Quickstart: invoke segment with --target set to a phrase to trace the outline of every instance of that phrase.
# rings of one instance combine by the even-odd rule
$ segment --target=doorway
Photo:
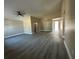
[[[55,21],[55,29],[53,30],[58,31],[59,31],[59,21]]]
[[[53,24],[52,27],[53,25],[52,29],[53,27],[53,32],[59,32],[60,30],[60,20],[53,20]]]
[[[32,32],[37,33],[38,31],[38,22],[35,22],[34,25],[34,31]]]

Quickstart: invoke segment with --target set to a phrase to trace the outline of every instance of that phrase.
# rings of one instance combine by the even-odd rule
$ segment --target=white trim
[[[24,33],[13,34],[15,35],[4,36],[4,38],[8,38],[14,36],[24,34],[31,34],[33,33],[28,33],[22,32]]]
[[[33,34],[29,32],[29,33],[24,32],[24,34]]]
[[[19,33],[17,34],[16,34],[8,36],[4,36],[4,38],[8,38],[14,36],[23,34],[25,33]]]
[[[64,44],[66,48],[67,52],[69,56],[69,59],[72,59],[72,57],[69,50],[68,46],[65,40],[64,39]]]

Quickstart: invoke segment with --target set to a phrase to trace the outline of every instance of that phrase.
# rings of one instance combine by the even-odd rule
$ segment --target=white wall
[[[19,20],[17,20],[5,18],[4,21],[4,34],[5,38],[8,37],[13,36],[18,34],[22,34],[24,32],[23,27],[23,22]]]
[[[32,29],[31,20],[30,16],[26,16],[19,18],[22,20],[17,20],[16,18],[16,20],[9,18],[5,18],[4,21],[4,34],[5,38],[6,38],[17,35],[21,34],[25,34],[23,33],[28,34],[32,34]]]
[[[23,22],[24,32],[26,34],[32,34],[32,31],[31,20],[30,16],[25,16],[22,18]]]
[[[52,31],[52,19],[44,18],[42,19],[41,20],[41,31]]]
[[[65,29],[64,33],[65,41],[64,40],[66,48],[68,52],[70,59],[75,59],[75,0],[63,0],[62,14],[62,17],[64,15],[65,24],[64,22],[65,25]],[[65,11],[65,12],[64,13],[64,11]]]

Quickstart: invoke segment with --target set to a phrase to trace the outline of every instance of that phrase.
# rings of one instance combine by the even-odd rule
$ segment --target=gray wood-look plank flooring
[[[68,56],[66,49],[64,45],[64,43],[62,39],[56,34],[51,33],[47,32],[41,32],[43,33],[39,33],[31,35],[24,34],[12,37],[8,38],[7,37],[4,41],[4,59],[69,59]]]

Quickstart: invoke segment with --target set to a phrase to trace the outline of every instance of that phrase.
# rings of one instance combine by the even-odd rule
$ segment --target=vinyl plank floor
[[[69,59],[68,56],[66,49],[64,45],[64,41],[60,38],[58,34],[47,32],[40,32],[42,33],[38,33],[31,35],[24,34],[12,37],[8,38],[7,37],[4,41],[4,59]]]

